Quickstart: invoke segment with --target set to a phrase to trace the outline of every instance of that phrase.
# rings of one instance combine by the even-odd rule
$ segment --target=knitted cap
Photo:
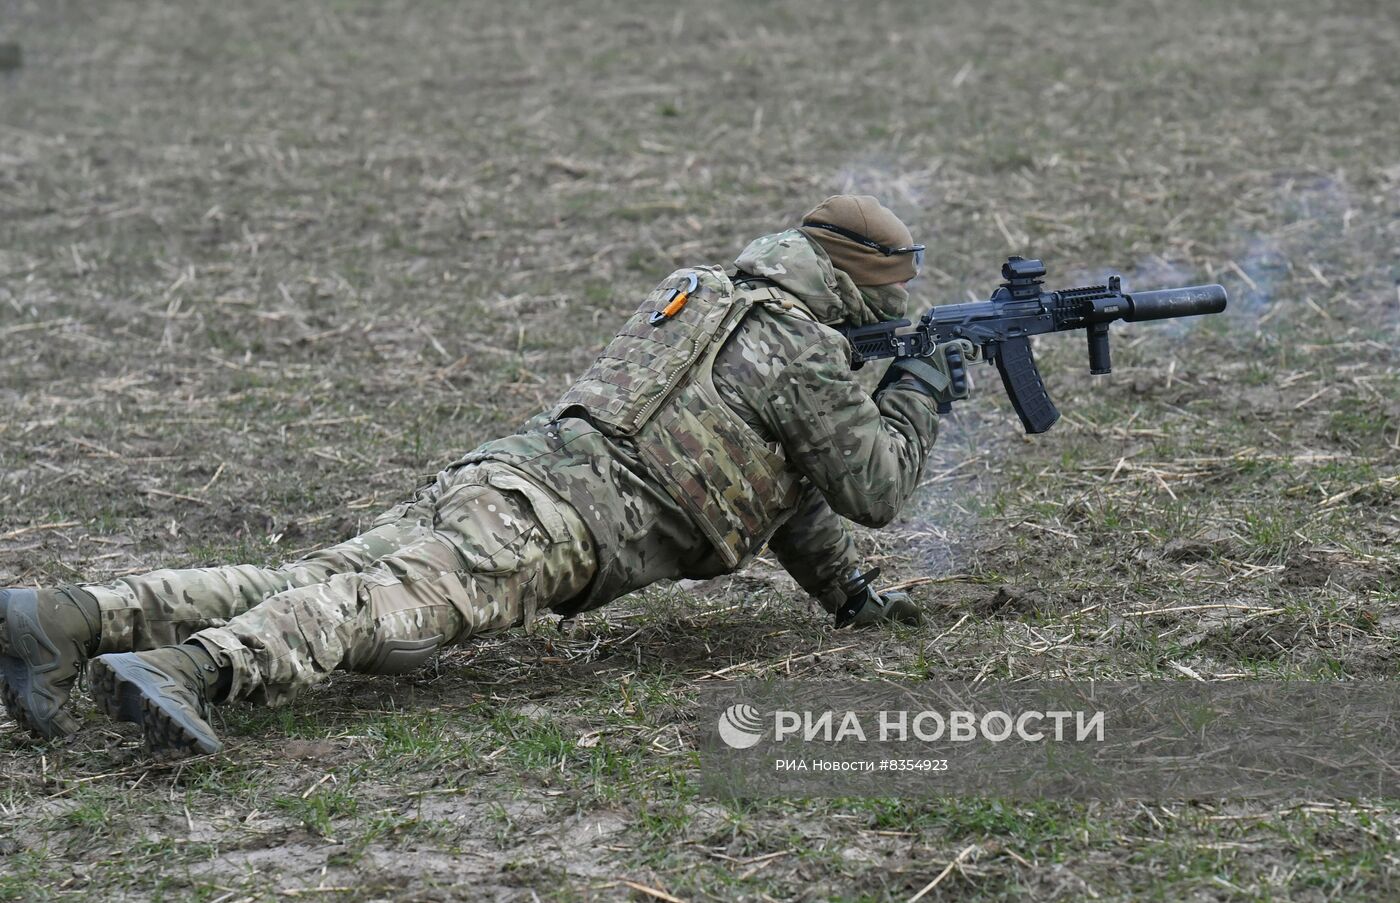
[[[912,233],[900,219],[872,195],[838,195],[827,198],[803,216],[801,231],[826,250],[834,266],[846,272],[856,285],[875,286],[907,281],[918,275],[914,254],[885,255],[880,251],[826,229],[814,228],[810,224],[826,224],[850,231],[888,248],[904,248],[914,244]]]

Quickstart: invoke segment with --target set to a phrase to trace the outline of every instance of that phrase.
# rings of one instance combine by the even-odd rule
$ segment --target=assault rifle
[[[1220,313],[1228,304],[1224,287],[1214,284],[1129,293],[1122,290],[1121,276],[1111,275],[1104,284],[1046,292],[1041,287],[1046,270],[1042,261],[1012,256],[1001,268],[1004,281],[987,301],[936,306],[921,316],[916,326],[904,319],[842,330],[851,345],[851,365],[854,370],[877,358],[932,357],[940,344],[957,343],[966,362],[983,360],[995,363],[1008,396],[1027,433],[1042,433],[1051,428],[1060,417],[1036,368],[1029,336],[1076,329],[1087,329],[1090,374],[1100,375],[1110,373],[1109,325],[1118,319],[1133,322]],[[965,380],[953,379],[951,397],[966,398]],[[946,413],[950,406],[940,402],[939,413]]]

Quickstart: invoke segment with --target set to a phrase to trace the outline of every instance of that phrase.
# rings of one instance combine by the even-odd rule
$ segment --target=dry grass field
[[[1228,314],[1189,324],[1128,326],[1117,332],[1114,374],[1091,379],[1078,336],[1039,342],[1041,369],[1065,417],[1050,434],[1024,438],[992,372],[976,369],[974,397],[949,418],[916,500],[890,530],[860,533],[861,547],[929,610],[926,626],[837,634],[771,560],[707,584],[658,586],[593,614],[456,648],[405,679],[341,675],[284,709],[223,708],[224,755],[152,766],[130,726],[109,724],[82,700],[83,733],[38,746],[0,720],[0,900],[906,900],[957,860],[926,900],[1400,900],[1400,802],[1171,800],[1118,804],[936,799],[720,803],[697,792],[695,689],[701,681],[770,675],[935,678],[1396,679],[1400,630],[1400,15],[1375,2],[762,2],[281,2],[0,0],[0,40],[23,44],[24,66],[0,73],[0,585],[102,580],[163,566],[285,559],[353,533],[437,468],[544,407],[580,372],[639,296],[678,264],[730,261],[743,244],[838,190],[880,194],[928,240],[931,266],[914,288],[922,305],[987,296],[1008,253],[1045,258],[1057,287],[1119,271],[1137,288],[1220,280],[1233,296]]]

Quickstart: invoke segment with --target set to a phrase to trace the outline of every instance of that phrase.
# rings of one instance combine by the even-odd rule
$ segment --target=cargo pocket
[[[436,508],[433,530],[454,547],[468,572],[503,576],[519,568],[520,548],[538,528],[523,497],[513,500],[500,490],[483,483],[470,483],[454,487],[441,498]]]
[[[504,468],[489,467],[482,470],[491,486],[503,491],[517,494],[525,500],[525,505],[548,537],[550,543],[570,542],[573,537],[568,527],[559,502],[553,495],[522,476]]]
[[[445,591],[468,623],[467,635],[531,622],[537,606],[536,584],[543,556],[530,553],[532,538],[548,536],[533,514],[527,498],[518,492],[475,481],[454,487],[440,500],[434,530],[454,548],[461,565],[460,571],[442,576]]]
[[[529,624],[534,620],[538,604],[537,582],[540,565],[538,561],[531,563],[517,556],[514,569],[506,573],[467,570],[443,575],[441,582],[445,594],[464,620],[464,627],[450,642],[460,642],[474,635]]]

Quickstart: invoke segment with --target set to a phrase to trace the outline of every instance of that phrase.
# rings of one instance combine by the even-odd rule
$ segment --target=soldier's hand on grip
[[[959,343],[950,343],[939,347],[943,354],[948,370],[951,382],[949,394],[956,398],[966,398],[968,393],[966,365],[962,349]]]
[[[959,340],[938,345],[928,357],[912,357],[895,359],[885,374],[876,393],[901,379],[937,401],[939,413],[947,413],[951,408],[951,401],[968,398],[967,361],[966,342]]]

